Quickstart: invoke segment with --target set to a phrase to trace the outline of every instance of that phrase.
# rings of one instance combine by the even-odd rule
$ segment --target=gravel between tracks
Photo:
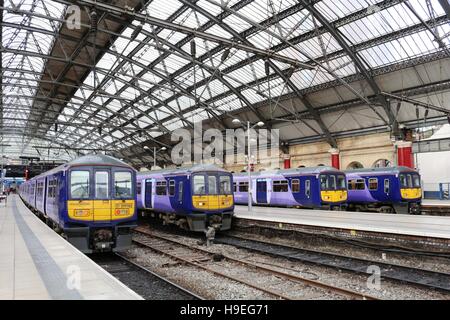
[[[147,300],[193,300],[194,298],[188,294],[153,275],[123,260],[116,256],[110,255],[104,255],[91,258],[99,264],[103,268],[131,289],[133,290]]]
[[[232,257],[259,263],[278,270],[336,286],[368,294],[383,299],[450,299],[449,294],[388,280],[382,280],[380,289],[369,289],[367,285],[368,276],[297,262],[292,262],[285,259],[271,257],[226,245],[215,244],[207,249],[213,252],[228,255]],[[215,299],[272,299],[272,297],[240,284],[224,281],[222,277],[212,276],[207,271],[199,271],[194,268],[176,263],[168,258],[139,247],[134,247],[129,250],[129,255],[134,257],[140,263],[144,260],[146,265],[156,272],[164,274],[179,283],[184,283],[194,291],[208,298]],[[232,274],[243,276],[256,283],[269,285],[276,291],[297,299],[345,299],[345,297],[331,293],[324,294],[323,290],[304,285],[296,286],[291,284],[287,285],[287,280],[276,277],[272,279],[263,278],[256,274],[239,274],[240,270],[234,265],[228,265],[221,262],[220,268]],[[198,239],[187,236],[171,234],[160,230],[152,230],[152,232],[197,246]],[[372,253],[365,256],[358,250],[354,251],[350,248],[343,249],[330,246],[328,251],[370,259],[374,259]],[[293,240],[285,240],[276,239],[277,243],[307,247]],[[255,239],[275,242],[275,239],[269,239],[263,236],[251,235]],[[404,258],[398,258],[398,261],[387,260],[387,262],[398,263],[405,263]],[[414,257],[409,257],[410,263],[417,267],[422,267],[414,261]],[[308,247],[317,250],[325,250],[323,246],[312,246]],[[427,266],[434,266],[431,262],[425,261]],[[378,254],[380,261],[385,261]],[[388,254],[388,259],[392,258]],[[425,257],[420,257],[421,261]]]

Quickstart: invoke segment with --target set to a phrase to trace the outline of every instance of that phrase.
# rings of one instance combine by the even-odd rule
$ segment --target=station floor
[[[387,214],[363,212],[330,211],[289,208],[267,207],[253,206],[252,212],[249,212],[247,206],[235,206],[235,217],[238,218],[280,223],[314,226],[329,228],[335,228],[383,233],[398,234],[431,238],[450,239],[450,216],[435,216],[415,215]]]
[[[107,272],[49,228],[26,207],[18,195],[10,195],[7,200],[6,206],[4,200],[0,204],[0,299],[6,300],[19,299],[59,299],[70,300],[87,299],[116,300],[143,299]]]

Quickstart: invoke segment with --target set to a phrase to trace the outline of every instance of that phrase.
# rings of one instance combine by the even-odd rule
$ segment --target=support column
[[[339,149],[335,148],[333,148],[329,150],[329,152],[331,155],[331,163],[332,167],[336,168],[336,169],[340,170],[340,154]]]
[[[290,155],[285,155],[284,160],[284,169],[290,169],[291,167],[291,162]]]
[[[397,143],[396,141],[397,153],[397,162],[398,166],[405,166],[410,168],[414,168],[414,161],[412,151],[412,142],[410,141],[398,141]]]

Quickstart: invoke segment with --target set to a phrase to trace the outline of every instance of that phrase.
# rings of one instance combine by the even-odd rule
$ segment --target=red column
[[[398,166],[405,166],[410,168],[414,168],[414,162],[412,150],[412,142],[408,141],[399,141],[396,143],[397,149],[397,160]]]
[[[340,168],[340,164],[339,149],[333,148],[329,150],[329,151],[331,155],[331,163],[332,167],[333,167],[339,170]]]
[[[286,156],[284,159],[284,169],[290,169],[291,167],[291,161],[290,156]]]

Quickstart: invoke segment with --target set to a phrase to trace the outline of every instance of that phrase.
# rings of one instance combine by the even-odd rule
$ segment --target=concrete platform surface
[[[253,206],[253,212],[248,212],[247,206],[235,206],[235,217],[240,218],[282,223],[344,229],[397,234],[425,237],[436,238],[450,239],[450,217],[437,216],[388,214],[361,212],[356,212],[334,211],[287,208],[258,207]]]
[[[431,206],[446,207],[450,207],[450,200],[437,200],[427,199],[423,199],[422,201],[422,205],[425,206]]]
[[[89,299],[116,300],[143,299],[62,238],[39,219],[25,206],[18,195],[10,195],[6,205],[0,204],[0,299],[62,299],[66,300]]]

